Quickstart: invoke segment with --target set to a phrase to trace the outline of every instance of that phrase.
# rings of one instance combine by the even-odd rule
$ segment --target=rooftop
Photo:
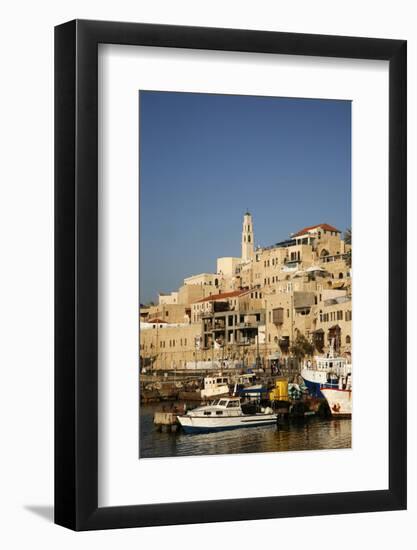
[[[324,224],[320,224],[303,228],[293,235],[293,238],[296,237],[303,235],[307,233],[312,230],[317,229],[319,228],[327,231],[331,231],[340,233],[340,230],[326,223],[322,223]]]
[[[240,296],[248,292],[248,289],[242,289],[240,290],[239,290],[228,292],[221,293],[209,296],[199,300],[193,303],[198,303],[215,301]]]

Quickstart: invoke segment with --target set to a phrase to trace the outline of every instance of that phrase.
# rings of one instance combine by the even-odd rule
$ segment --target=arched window
[[[340,272],[339,275],[339,279],[343,279],[343,273]]]
[[[218,279],[216,278],[214,282],[215,286],[218,286]]]
[[[351,338],[348,334],[346,337],[346,344],[351,344]]]
[[[252,242],[251,241],[251,238],[249,234],[248,236],[248,243]]]

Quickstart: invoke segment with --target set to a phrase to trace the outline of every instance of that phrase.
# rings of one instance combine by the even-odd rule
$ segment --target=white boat
[[[332,416],[346,417],[350,418],[352,413],[352,380],[351,373],[349,373],[345,376],[339,376],[337,382],[337,386],[328,384],[321,387],[321,391],[328,403]]]
[[[261,409],[257,412],[257,407],[253,404],[242,405],[239,397],[232,397],[230,398],[218,399],[214,401],[209,405],[196,408],[187,412],[187,414],[176,416],[179,422],[186,433],[196,433],[217,431],[251,427],[273,424],[277,421],[277,415],[268,407]]]
[[[324,385],[333,385],[337,387],[339,376],[345,376],[352,371],[352,366],[344,356],[336,356],[334,350],[334,339],[332,339],[328,355],[320,356],[316,356],[313,364],[311,361],[306,361],[301,371],[301,375],[311,396],[316,397],[325,397],[321,389]]]
[[[206,377],[204,379],[204,386],[201,390],[201,399],[212,399],[220,396],[229,394],[229,378],[220,374],[216,376]]]

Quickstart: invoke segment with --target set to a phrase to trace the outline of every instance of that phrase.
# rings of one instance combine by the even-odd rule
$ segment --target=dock
[[[183,405],[173,407],[168,410],[166,410],[164,406],[161,410],[155,411],[154,416],[153,422],[157,430],[163,432],[169,432],[173,433],[177,431],[179,425],[177,418],[178,415],[185,414],[186,410],[185,404],[181,404]]]

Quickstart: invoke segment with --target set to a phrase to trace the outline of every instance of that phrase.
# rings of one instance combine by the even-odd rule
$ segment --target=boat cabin
[[[227,385],[229,381],[227,377],[218,376],[216,377],[205,377],[204,380],[204,389],[208,389],[212,388],[216,386]]]
[[[219,399],[215,400],[210,403],[211,406],[216,406],[218,407],[231,409],[232,408],[239,408],[240,406],[240,398],[227,398],[222,399]]]

